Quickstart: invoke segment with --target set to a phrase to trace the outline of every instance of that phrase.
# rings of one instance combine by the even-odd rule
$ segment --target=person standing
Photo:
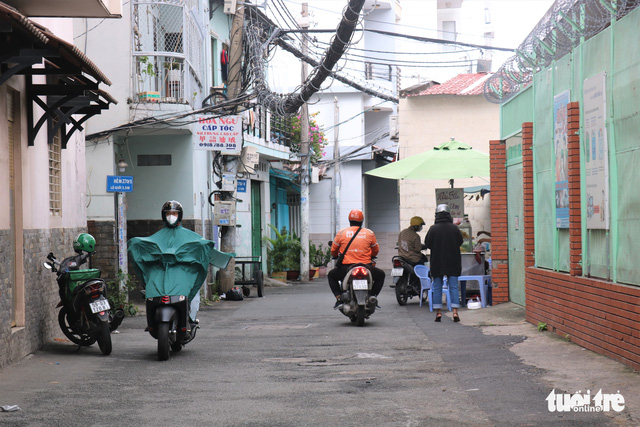
[[[447,276],[454,323],[459,321],[458,309],[460,305],[460,300],[458,286],[458,278],[461,274],[462,266],[460,248],[463,242],[462,234],[459,228],[454,224],[448,204],[441,204],[436,207],[435,221],[428,231],[425,240],[425,245],[430,251],[431,258],[430,269],[433,280],[433,306],[436,310],[435,322],[440,322],[442,317],[441,311],[442,307],[442,291],[444,276]]]
[[[377,297],[383,286],[385,277],[384,271],[376,267],[372,260],[379,253],[379,247],[375,235],[372,230],[362,227],[364,216],[362,211],[357,209],[352,209],[348,215],[350,226],[338,232],[333,241],[331,248],[331,256],[337,258],[340,252],[345,254],[341,265],[336,267],[329,272],[327,276],[330,287],[336,299],[334,309],[338,307],[342,304],[341,297],[343,291],[340,284],[351,267],[355,264],[365,264],[370,269],[373,281],[371,293]],[[348,245],[348,251],[344,251]]]

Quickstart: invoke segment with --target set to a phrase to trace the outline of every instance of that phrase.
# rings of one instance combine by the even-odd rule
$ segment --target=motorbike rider
[[[428,261],[427,256],[420,251],[427,249],[425,245],[421,243],[421,239],[417,232],[421,232],[425,224],[424,220],[419,216],[415,216],[410,219],[410,226],[401,231],[398,237],[398,255],[405,259],[412,267],[419,263],[423,264]]]
[[[385,275],[384,271],[376,267],[372,260],[379,252],[379,247],[374,232],[363,227],[364,215],[362,211],[358,209],[352,209],[348,215],[350,226],[338,232],[333,241],[331,248],[331,255],[335,258],[340,254],[349,243],[356,232],[358,228],[362,227],[344,255],[344,259],[341,265],[331,270],[327,275],[330,287],[336,299],[334,309],[338,307],[342,304],[341,295],[343,291],[339,282],[343,280],[345,276],[353,264],[366,264],[371,272],[373,281],[372,290],[372,295],[377,296],[380,292],[384,283]]]
[[[85,263],[95,251],[96,240],[91,234],[85,233],[80,233],[73,239],[73,249],[78,254],[67,261],[64,265],[70,270],[79,270],[80,266]],[[65,281],[60,280],[58,283],[59,287],[59,294],[62,304],[67,300],[66,296],[67,288]]]
[[[161,216],[166,228],[174,228],[181,226],[181,222],[183,217],[183,207],[178,201],[172,200],[164,203],[161,210]],[[200,292],[198,292],[191,301],[190,306],[190,312],[189,314],[192,325],[199,323],[196,317],[200,303]]]

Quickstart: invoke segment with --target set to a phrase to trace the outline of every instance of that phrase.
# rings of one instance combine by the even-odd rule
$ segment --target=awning
[[[51,143],[57,132],[61,131],[61,145],[64,149],[70,137],[76,130],[83,130],[82,124],[91,117],[109,108],[109,104],[118,103],[109,94],[99,88],[100,83],[111,85],[109,79],[78,49],[74,45],[59,38],[46,28],[28,19],[15,9],[0,2],[0,63],[2,67],[0,73],[0,87],[10,78],[17,75],[25,76],[27,92],[27,110],[28,144],[32,146],[38,133],[44,125],[48,132],[48,142]],[[34,102],[44,110],[42,117],[34,117],[33,104]],[[33,76],[46,76],[46,83],[34,84]]]

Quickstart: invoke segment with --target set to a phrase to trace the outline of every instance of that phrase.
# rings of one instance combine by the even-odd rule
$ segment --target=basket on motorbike
[[[76,287],[80,285],[86,281],[92,279],[100,278],[101,272],[99,269],[85,269],[83,270],[76,270],[68,271],[65,275],[65,280],[67,283],[68,289],[72,294]]]

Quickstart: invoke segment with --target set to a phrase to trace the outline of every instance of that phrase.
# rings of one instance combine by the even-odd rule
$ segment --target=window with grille
[[[54,136],[52,143],[48,145],[49,171],[49,210],[51,216],[61,216],[61,138],[59,130]]]

